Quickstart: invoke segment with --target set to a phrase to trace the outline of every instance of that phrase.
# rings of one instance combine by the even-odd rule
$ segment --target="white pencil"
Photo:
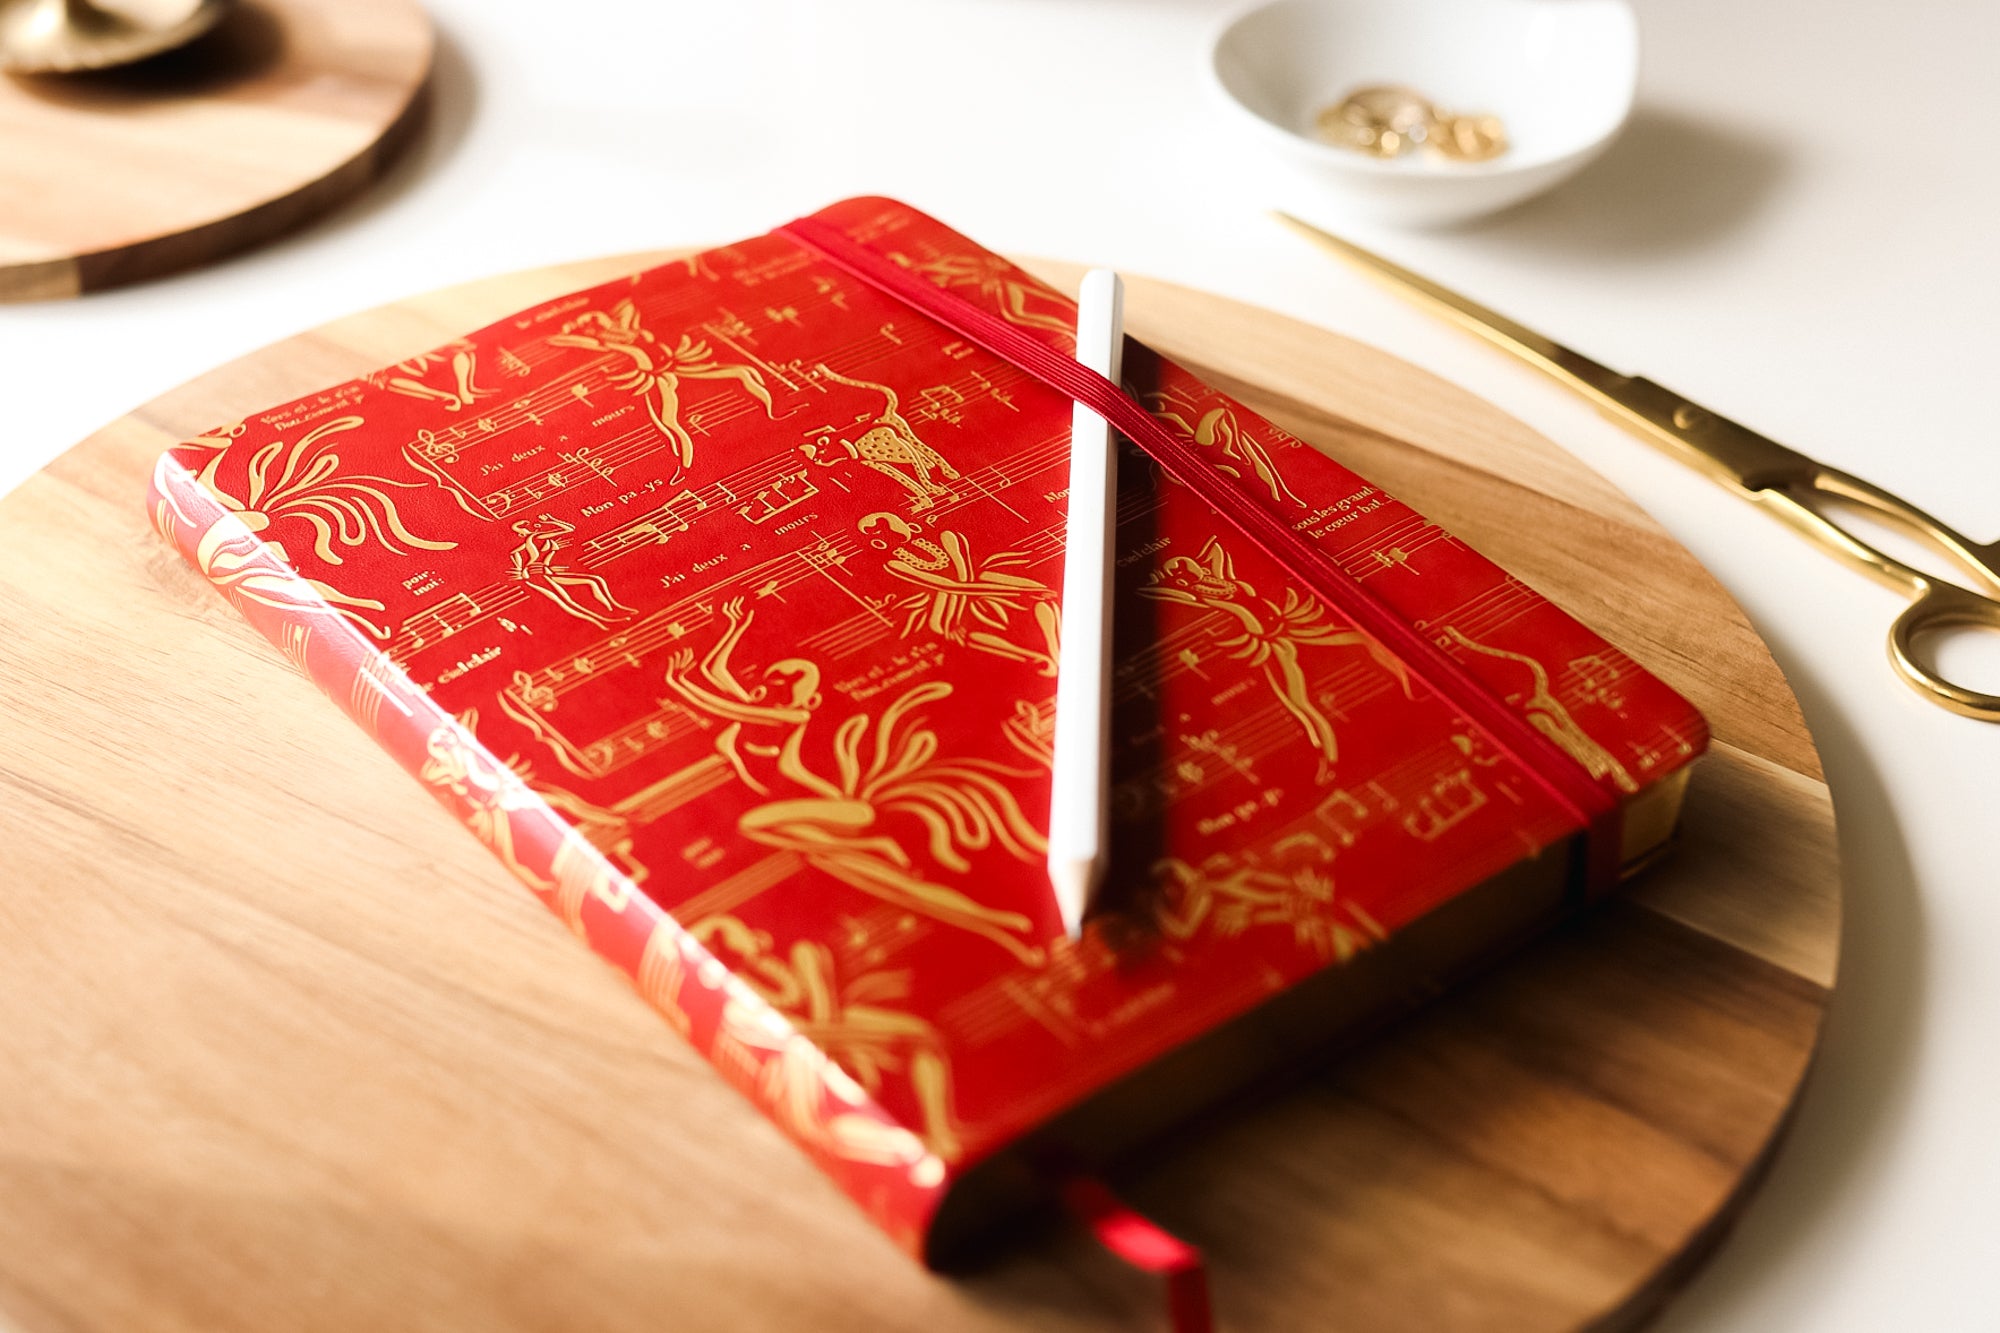
[[[1109,423],[1080,402],[1074,406],[1054,741],[1048,872],[1063,923],[1070,937],[1077,938],[1105,870],[1108,832],[1109,720],[1116,485],[1116,439]],[[1122,284],[1116,272],[1099,269],[1087,273],[1080,288],[1076,359],[1117,383],[1122,352]]]

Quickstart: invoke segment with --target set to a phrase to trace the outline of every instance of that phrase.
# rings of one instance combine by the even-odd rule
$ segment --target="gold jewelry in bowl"
[[[1507,151],[1508,141],[1504,126],[1497,116],[1484,114],[1451,116],[1442,120],[1437,131],[1427,141],[1427,147],[1446,159],[1461,162],[1483,162],[1497,157]]]
[[[1492,160],[1506,151],[1508,142],[1504,126],[1497,116],[1486,114],[1462,115],[1441,110],[1426,95],[1403,85],[1368,85],[1351,91],[1345,98],[1322,109],[1315,124],[1324,142],[1381,159],[1393,159],[1422,149],[1450,162],[1471,163]]]
[[[1320,112],[1317,123],[1320,136],[1330,143],[1381,158],[1396,158],[1427,140],[1436,112],[1429,100],[1414,90],[1400,85],[1377,85],[1359,88]]]

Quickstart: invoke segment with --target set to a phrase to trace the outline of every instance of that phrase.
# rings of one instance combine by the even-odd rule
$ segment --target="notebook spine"
[[[196,441],[161,456],[151,478],[148,508],[156,530],[234,607],[474,834],[507,869],[599,955],[625,973],[643,997],[912,1254],[922,1256],[925,1233],[953,1172],[911,1129],[897,1121],[783,1013],[733,973],[529,784],[477,740],[468,723],[445,712],[379,646],[389,631],[369,618],[382,606],[302,575],[290,564],[281,545],[261,538],[265,515],[227,503],[201,481],[201,469],[220,451]]]

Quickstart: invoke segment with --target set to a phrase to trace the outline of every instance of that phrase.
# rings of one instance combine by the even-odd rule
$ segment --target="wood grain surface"
[[[0,1325],[11,1332],[412,1328],[536,1330],[1158,1328],[1159,1295],[1058,1218],[1037,1222],[970,1274],[944,1279],[913,1266],[711,1069],[150,532],[143,481],[157,452],[184,436],[418,351],[522,306],[636,267],[632,256],[494,279],[344,319],[221,368],[107,426],[0,505],[0,1206]],[[1691,787],[1684,845],[1643,884],[1290,1089],[1212,1117],[1117,1177],[1128,1197],[1209,1252],[1224,1329],[1416,1330],[1621,1328],[1642,1321],[1702,1255],[1747,1197],[1801,1090],[1835,974],[1840,903],[1832,813],[1812,743],[1781,674],[1733,603],[1682,549],[1595,475],[1496,410],[1377,351],[1216,297],[1133,279],[1130,329],[1444,522],[1619,642],[1706,710],[1718,740]],[[1072,290],[1078,269],[1034,265]]]
[[[188,46],[140,64],[85,74],[0,79],[0,301],[60,298],[189,267],[266,239],[318,214],[370,181],[416,120],[433,55],[429,20],[414,0],[244,0],[217,28]]]

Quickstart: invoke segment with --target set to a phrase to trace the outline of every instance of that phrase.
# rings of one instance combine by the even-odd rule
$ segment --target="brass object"
[[[1435,116],[1435,107],[1421,94],[1404,86],[1380,85],[1356,89],[1343,100],[1322,110],[1317,121],[1319,132],[1326,141],[1380,158],[1394,158],[1428,138]]]
[[[1350,242],[1280,212],[1279,220],[1391,288],[1483,337],[1586,397],[1603,415],[1769,511],[1834,556],[1912,599],[1890,628],[1888,644],[1892,667],[1910,686],[1952,712],[1987,721],[2000,721],[2000,696],[1970,689],[1943,678],[1916,647],[1916,639],[1937,630],[1969,626],[2000,630],[2000,544],[1978,544],[1916,506],[1864,480],[1818,462],[1708,410],[1644,378],[1623,375]],[[1842,525],[1839,507],[1858,507],[1936,551],[1965,576],[1971,588],[1938,578],[1894,558]]]
[[[185,44],[212,29],[228,10],[233,0],[111,0],[103,5],[87,0],[0,0],[0,71],[12,74],[65,73],[103,68],[139,61]]]
[[[1447,118],[1427,141],[1427,146],[1445,158],[1460,162],[1480,162],[1493,159],[1506,151],[1508,142],[1503,124],[1498,117],[1489,115],[1461,115]]]
[[[1469,163],[1489,160],[1505,152],[1509,143],[1501,119],[1490,114],[1464,115],[1443,111],[1424,94],[1403,85],[1371,85],[1355,89],[1343,99],[1322,109],[1316,120],[1318,133],[1325,142],[1381,159],[1392,159],[1423,148],[1448,161]]]

